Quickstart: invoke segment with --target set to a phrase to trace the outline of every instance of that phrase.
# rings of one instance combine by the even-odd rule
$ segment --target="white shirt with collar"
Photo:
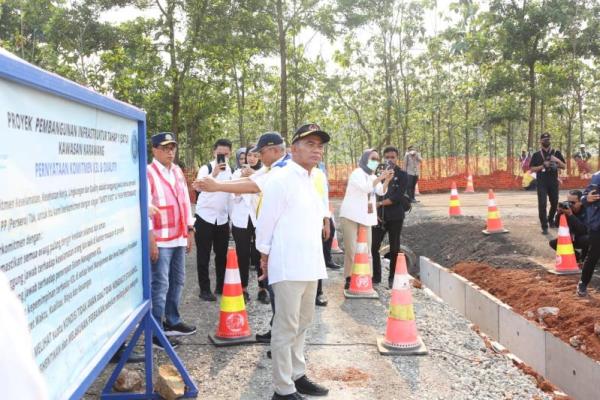
[[[221,225],[228,223],[228,205],[230,197],[230,194],[225,192],[216,192],[212,193],[206,192],[201,192],[198,197],[196,203],[196,208],[195,213],[207,223]],[[226,169],[217,175],[216,180],[221,181],[227,181],[232,179],[232,173],[230,167],[226,165]],[[208,166],[204,165],[198,170],[197,179],[200,179],[211,175],[208,170]],[[216,167],[216,159],[210,162],[213,172]]]
[[[273,284],[282,281],[311,281],[327,278],[325,264],[322,249],[322,236],[323,218],[327,216],[329,210],[325,210],[308,171],[296,163],[290,160],[285,168],[277,168],[269,173],[270,177],[264,188],[262,209],[257,221],[257,228],[256,247],[261,253],[269,255],[268,266],[269,283]]]
[[[153,159],[152,163],[156,165],[159,171],[171,186],[175,186],[176,178],[175,173],[173,168],[167,168],[157,160]],[[157,247],[163,248],[182,247],[186,247],[188,243],[187,238],[182,237],[168,241],[157,242]],[[149,206],[152,205],[152,201],[150,185],[149,181],[147,182],[148,196],[148,202]],[[191,210],[191,204],[189,208],[189,214],[186,220],[189,221],[193,221],[194,219]],[[149,229],[152,230],[153,226],[151,218],[149,218]]]
[[[373,174],[368,174],[360,168],[356,168],[351,174],[349,178],[345,194],[340,209],[340,216],[357,223],[367,226],[372,226],[377,225],[377,217],[376,198],[375,194],[382,196],[385,194],[382,183],[380,182],[373,186],[373,182],[377,177]],[[369,193],[373,212],[368,214]]]
[[[239,195],[235,194],[231,194],[229,210],[232,224],[236,227],[245,229],[248,228],[249,217],[254,225],[256,224],[256,213],[255,215],[256,200],[257,194],[243,194]],[[241,178],[241,168],[233,172],[233,179],[237,179]]]

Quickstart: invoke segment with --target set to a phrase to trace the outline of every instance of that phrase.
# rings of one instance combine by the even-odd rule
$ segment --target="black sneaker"
[[[260,343],[270,343],[271,341],[271,331],[266,332],[268,333],[262,334],[256,334],[256,341]]]
[[[126,363],[140,363],[145,361],[145,353],[141,351],[134,348],[130,354],[128,359],[127,359]],[[124,343],[111,359],[109,363],[118,363],[121,359],[125,350],[126,345]]]
[[[350,286],[351,277],[350,279],[350,277],[346,277],[344,288],[346,290],[348,290]]]
[[[275,392],[272,397],[271,399],[274,400],[303,400],[306,398],[302,396],[297,392],[287,395],[279,395],[279,394]]]
[[[586,297],[587,295],[588,294],[586,285],[583,284],[583,282],[579,281],[577,287],[577,289],[576,294],[581,297]]]
[[[338,270],[342,268],[342,266],[338,264],[334,263],[336,262],[331,262],[326,265],[326,269],[327,268],[334,270]]]
[[[215,295],[210,292],[202,292],[199,296],[199,298],[205,301],[213,302],[217,300],[216,299]]]
[[[544,235],[548,235],[548,228],[542,228],[542,234]]]
[[[323,294],[321,294],[317,296],[315,302],[316,306],[320,306],[324,307],[327,306],[328,302],[328,301],[325,295]]]
[[[300,378],[294,381],[296,389],[299,393],[308,395],[313,396],[326,396],[329,391],[328,389],[314,382],[313,382],[304,375]]]
[[[156,337],[153,337],[153,347],[158,350],[164,350],[164,347]],[[179,340],[171,338],[167,338],[167,339],[170,343],[173,349],[174,349],[179,346],[180,342]]]
[[[189,325],[183,322],[177,324],[172,326],[168,325],[165,321],[164,326],[164,334],[167,336],[184,336],[191,335],[196,333],[196,327],[192,325]]]
[[[259,301],[263,304],[270,304],[270,301],[267,290],[265,289],[266,290],[261,290],[258,292],[257,299]]]

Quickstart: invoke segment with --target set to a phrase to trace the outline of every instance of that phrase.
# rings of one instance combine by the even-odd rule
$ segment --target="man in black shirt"
[[[560,151],[552,148],[550,141],[550,134],[546,132],[540,136],[541,145],[541,149],[533,154],[530,166],[530,171],[536,173],[539,217],[543,234],[548,234],[548,226],[550,222],[550,227],[556,227],[554,220],[558,202],[559,190],[558,173],[558,169],[564,169],[566,166],[565,161]],[[550,210],[546,215],[547,197],[550,201]]]
[[[390,251],[391,262],[388,282],[390,287],[392,286],[395,270],[397,255],[400,248],[400,237],[405,215],[404,204],[410,201],[405,195],[408,183],[408,174],[397,165],[398,159],[398,149],[392,146],[388,146],[384,150],[383,154],[386,164],[394,169],[394,176],[385,195],[377,197],[378,224],[372,227],[372,243],[371,250],[373,257],[373,283],[381,283],[381,262],[379,252],[381,244],[386,233],[389,235]]]

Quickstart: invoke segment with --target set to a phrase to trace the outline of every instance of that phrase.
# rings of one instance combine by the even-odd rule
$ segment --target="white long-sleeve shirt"
[[[377,177],[373,174],[368,174],[360,168],[356,168],[351,174],[349,178],[345,194],[340,210],[340,216],[357,223],[367,226],[373,226],[377,224],[376,194],[382,196],[385,194],[382,183],[380,182],[373,186],[373,182]],[[369,197],[373,212],[368,214],[368,207]]]
[[[205,221],[211,224],[223,225],[228,222],[228,206],[230,194],[225,192],[215,192],[211,193],[207,192],[201,192],[198,197],[196,203],[196,208],[195,213]],[[221,181],[227,181],[232,179],[232,173],[230,167],[226,165],[226,169],[217,175],[216,180]],[[198,170],[197,179],[200,179],[209,176],[208,166],[204,165]],[[213,171],[216,167],[216,160],[210,161]]]
[[[322,251],[322,236],[323,218],[328,215],[328,210],[325,210],[308,171],[293,161],[289,161],[285,168],[277,169],[270,172],[270,176],[263,190],[262,208],[257,221],[257,228],[256,247],[261,253],[269,255],[268,266],[269,283],[273,284],[282,281],[311,281],[328,278]]]
[[[256,225],[256,216],[255,211],[257,194],[243,194],[239,195],[231,194],[229,210],[232,224],[238,228],[247,228],[249,219]],[[233,179],[237,179],[241,178],[241,169],[237,169],[233,174]]]

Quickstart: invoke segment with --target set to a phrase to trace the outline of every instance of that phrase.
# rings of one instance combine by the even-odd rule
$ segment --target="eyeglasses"
[[[164,145],[166,146],[159,146],[158,148],[162,151],[166,153],[172,152],[176,152],[177,148],[176,146]]]

